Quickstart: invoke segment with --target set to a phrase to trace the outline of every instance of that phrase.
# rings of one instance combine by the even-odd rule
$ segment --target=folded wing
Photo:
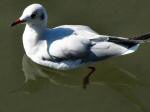
[[[122,55],[127,54],[132,52],[127,52],[132,49],[130,48],[136,47],[131,51],[134,52],[137,48],[138,42],[133,40],[130,40],[126,38],[110,36],[100,35],[95,32],[88,27],[84,26],[71,26],[65,25],[67,26],[61,26],[64,28],[69,28],[74,31],[73,32],[71,35],[68,35],[57,40],[53,41],[49,47],[48,51],[50,56],[53,60],[69,60],[80,59],[88,61],[95,61],[104,59],[109,57]]]

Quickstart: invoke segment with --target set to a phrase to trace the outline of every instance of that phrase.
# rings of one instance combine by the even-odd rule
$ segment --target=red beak
[[[19,19],[18,19],[10,25],[12,26],[12,27],[18,24],[20,24],[26,22]]]

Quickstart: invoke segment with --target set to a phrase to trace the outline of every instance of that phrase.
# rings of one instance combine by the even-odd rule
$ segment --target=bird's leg
[[[86,89],[88,84],[90,83],[90,76],[95,72],[96,68],[94,67],[88,67],[91,71],[84,77],[83,82],[83,88]]]

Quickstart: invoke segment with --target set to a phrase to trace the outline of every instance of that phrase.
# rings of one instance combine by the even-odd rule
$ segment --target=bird
[[[90,28],[90,27],[82,25],[63,25],[51,28],[47,28],[48,17],[46,9],[41,4],[35,3],[26,7],[21,15],[22,16],[10,25],[13,26],[20,24],[26,24],[25,29],[23,35],[23,44],[26,55],[34,62],[41,65],[55,69],[60,70],[69,70],[74,69],[100,61],[113,57],[125,55],[135,52],[139,47],[142,43],[149,42],[150,34],[150,33],[145,34],[137,37],[129,38],[105,35],[101,35]],[[83,82],[83,88],[87,88],[87,86],[90,82],[89,80],[91,75],[95,72],[96,68],[92,66],[89,66],[90,72],[84,77]]]

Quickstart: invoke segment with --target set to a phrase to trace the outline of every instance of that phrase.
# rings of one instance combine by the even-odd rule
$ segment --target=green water
[[[91,83],[86,90],[83,90],[82,85],[82,79],[89,70],[85,68],[71,71],[65,71],[65,72],[53,70],[39,66],[28,59],[24,53],[22,42],[22,35],[24,28],[24,24],[13,28],[10,27],[10,23],[20,16],[24,8],[31,3],[42,3],[47,9],[49,16],[48,26],[52,27],[65,24],[80,24],[89,26],[101,34],[105,34],[128,37],[131,37],[150,32],[150,0],[49,0],[45,1],[35,0],[13,0],[1,0],[0,3],[0,43],[0,83],[0,112],[149,112],[150,110],[150,43],[143,44],[136,53],[121,57],[110,59],[96,64],[97,70],[91,78]]]

